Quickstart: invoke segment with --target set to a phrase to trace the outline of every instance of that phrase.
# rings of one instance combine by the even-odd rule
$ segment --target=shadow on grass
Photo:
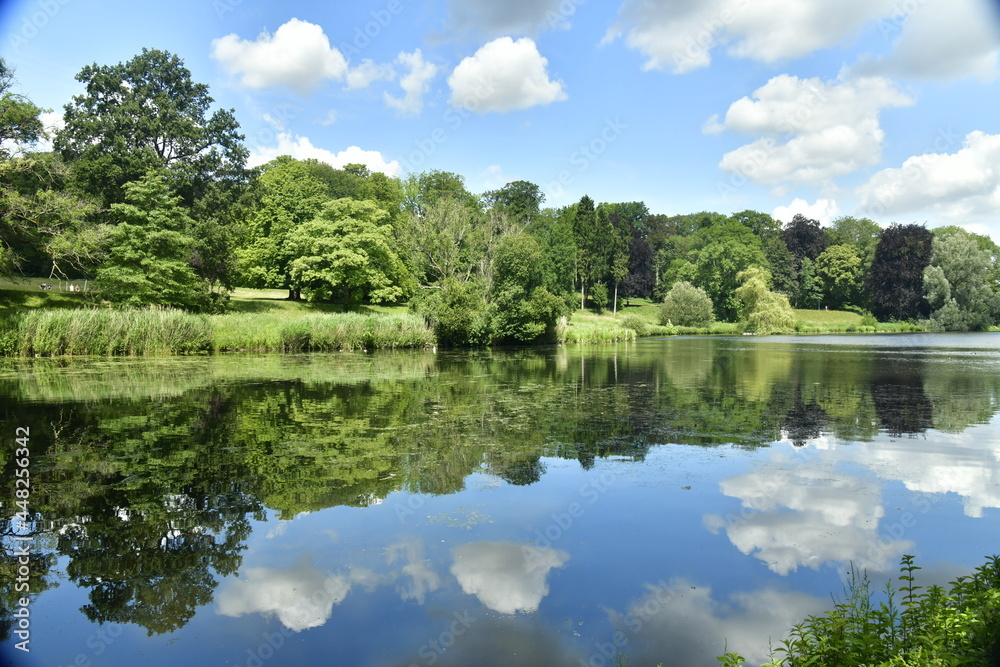
[[[305,301],[290,301],[284,298],[242,298],[230,300],[228,312],[239,313],[266,314],[298,314],[355,312],[361,314],[374,314],[378,311],[363,305],[346,307],[342,304],[324,303],[313,303]]]
[[[11,311],[43,308],[50,309],[73,309],[82,308],[90,304],[82,294],[76,294],[37,290],[31,291],[20,289],[0,289],[0,310]]]

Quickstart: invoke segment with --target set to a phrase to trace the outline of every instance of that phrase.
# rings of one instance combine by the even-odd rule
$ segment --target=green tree
[[[539,214],[545,197],[539,186],[528,181],[520,180],[508,183],[499,189],[486,192],[482,198],[486,208],[495,209],[504,213],[511,219],[523,225],[527,225],[534,221]]]
[[[697,287],[686,281],[677,281],[667,293],[659,311],[659,321],[661,325],[673,324],[677,326],[708,327],[714,320],[713,305],[711,299],[703,289]]]
[[[735,291],[739,285],[738,274],[751,266],[763,266],[766,262],[759,238],[743,225],[731,221],[701,229],[695,235],[697,242],[704,245],[693,254],[695,271],[694,284],[704,289],[713,301],[716,317],[723,321],[734,321],[738,314],[739,302]]]
[[[944,330],[983,330],[994,324],[1000,314],[1000,294],[990,282],[990,276],[995,270],[996,257],[987,250],[982,249],[977,241],[969,234],[959,231],[940,236],[935,235],[932,244],[933,251],[932,262],[923,272],[925,298],[932,309],[931,320]]]
[[[195,243],[190,233],[195,223],[180,204],[180,198],[172,195],[163,174],[151,172],[138,181],[125,185],[126,202],[111,205],[111,216],[118,221],[108,239],[110,249],[107,258],[97,271],[96,278],[101,296],[114,303],[132,306],[155,304],[189,309],[199,309],[208,306],[209,292],[207,284],[198,277],[190,263]]]
[[[42,110],[24,96],[14,92],[14,74],[0,57],[0,160],[11,156],[12,144],[24,146],[34,143],[44,135],[44,129],[40,117]]]
[[[819,279],[828,305],[834,308],[841,308],[846,305],[861,305],[861,291],[863,283],[863,262],[854,245],[831,245],[817,257],[815,264],[815,274]]]
[[[736,293],[740,301],[740,317],[746,324],[746,329],[751,332],[764,334],[794,331],[795,318],[787,297],[769,290],[771,277],[768,271],[758,266],[751,266],[737,276],[741,284]]]
[[[427,284],[434,284],[450,279],[469,280],[476,270],[483,253],[482,221],[476,219],[477,214],[449,195],[432,202],[425,207],[422,214],[409,214],[410,218],[405,234],[405,243],[417,278]]]
[[[128,62],[110,66],[88,65],[75,78],[85,85],[85,94],[74,96],[65,109],[65,126],[56,136],[54,147],[73,168],[84,190],[99,197],[105,205],[121,202],[124,196],[123,185],[140,179],[151,169],[166,169],[174,190],[182,196],[184,204],[190,207],[210,181],[221,179],[241,179],[248,154],[232,110],[219,110],[209,114],[213,101],[206,85],[194,83],[180,58],[165,51],[145,49]]]
[[[433,170],[417,174],[411,174],[402,184],[404,208],[411,213],[422,216],[430,205],[443,198],[450,198],[474,211],[481,211],[478,198],[465,188],[464,177],[458,174],[437,170]]]
[[[824,282],[817,273],[816,268],[816,263],[807,257],[803,258],[799,270],[799,284],[795,295],[796,303],[796,307],[810,308],[815,303],[818,309],[824,294]]]
[[[875,222],[867,218],[855,218],[851,216],[843,216],[834,220],[827,231],[830,245],[849,245],[854,247],[861,260],[862,271],[867,272],[874,258],[875,251],[882,228]]]
[[[306,222],[314,219],[328,200],[332,199],[329,188],[316,174],[316,160],[299,161],[287,156],[281,156],[264,166],[263,171],[252,185],[253,198],[257,201],[247,214],[244,244],[237,251],[241,273],[240,283],[247,287],[289,289],[289,299],[296,300],[300,298],[301,287],[292,280],[291,263],[297,255],[290,242],[292,232]]]
[[[523,233],[505,235],[498,244],[493,265],[493,282],[487,297],[490,304],[490,321],[493,338],[496,342],[530,342],[542,339],[553,340],[557,318],[564,313],[565,304],[562,300],[548,291],[542,284],[542,249],[531,235]]]
[[[617,311],[619,287],[628,274],[633,224],[618,213],[613,213],[609,216],[610,236],[610,244],[608,250],[610,275],[614,284],[614,293],[612,298],[613,312],[617,316]]]
[[[594,281],[600,279],[606,267],[605,254],[607,234],[603,233],[603,229],[606,219],[602,220],[595,209],[593,200],[585,194],[576,206],[574,222],[574,235],[576,239],[577,251],[577,271],[581,292],[581,310],[585,307],[587,288]]]
[[[296,256],[289,267],[293,281],[308,290],[310,300],[328,300],[336,296],[342,304],[349,305],[363,301],[376,303],[397,301],[406,295],[408,287],[405,267],[395,251],[391,227],[387,222],[388,214],[373,202],[365,200],[360,201],[344,198],[327,203],[315,219],[296,228],[290,233],[289,244]]]

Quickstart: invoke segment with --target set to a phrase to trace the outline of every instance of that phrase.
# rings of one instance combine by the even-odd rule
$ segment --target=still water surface
[[[915,554],[926,582],[946,583],[1000,550],[1000,334],[835,337],[677,338],[610,347],[517,351],[184,358],[179,359],[4,362],[0,369],[5,459],[2,493],[4,656],[24,665],[325,665],[406,667],[476,665],[610,665],[621,649],[631,665],[708,666],[728,647],[759,663],[793,623],[829,607],[851,567],[866,569],[876,586],[896,575],[901,555]],[[10,611],[16,607],[14,536],[32,536],[30,654],[16,650]],[[18,426],[30,428],[31,516],[26,527],[15,521],[13,450]]]

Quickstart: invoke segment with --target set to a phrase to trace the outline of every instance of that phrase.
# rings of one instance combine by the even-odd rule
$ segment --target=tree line
[[[579,308],[617,311],[634,298],[666,300],[682,320],[691,317],[748,322],[765,332],[791,317],[791,308],[855,309],[883,320],[925,320],[945,330],[983,330],[1000,321],[999,248],[988,238],[952,226],[929,230],[919,224],[881,226],[870,218],[840,217],[828,227],[799,214],[785,225],[765,213],[749,210],[728,215],[708,212],[669,216],[650,212],[643,202],[596,202],[586,195],[570,206],[548,208],[539,185],[521,180],[481,194],[469,192],[460,174],[436,170],[394,178],[353,163],[339,170],[323,162],[282,156],[255,170],[246,167],[248,155],[233,110],[215,110],[206,85],[195,83],[177,55],[146,49],[128,62],[110,66],[88,65],[76,76],[86,89],[64,106],[65,125],[54,134],[51,151],[30,150],[45,135],[40,108],[14,90],[13,72],[0,60],[0,266],[5,274],[94,279],[97,298],[119,305],[158,305],[210,312],[226,309],[226,295],[237,286],[286,289],[289,298],[340,303],[346,308],[371,303],[407,304],[433,321],[441,343],[477,345],[551,340],[558,320]]]

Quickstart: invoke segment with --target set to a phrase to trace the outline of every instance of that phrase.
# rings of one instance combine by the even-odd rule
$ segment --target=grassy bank
[[[0,327],[0,353],[6,356],[116,355],[145,356],[237,351],[270,352],[292,352],[416,348],[431,347],[434,343],[433,332],[421,318],[413,315],[340,313],[312,314],[290,318],[275,314],[255,314],[197,315],[169,309],[92,309],[30,310],[4,315]]]

